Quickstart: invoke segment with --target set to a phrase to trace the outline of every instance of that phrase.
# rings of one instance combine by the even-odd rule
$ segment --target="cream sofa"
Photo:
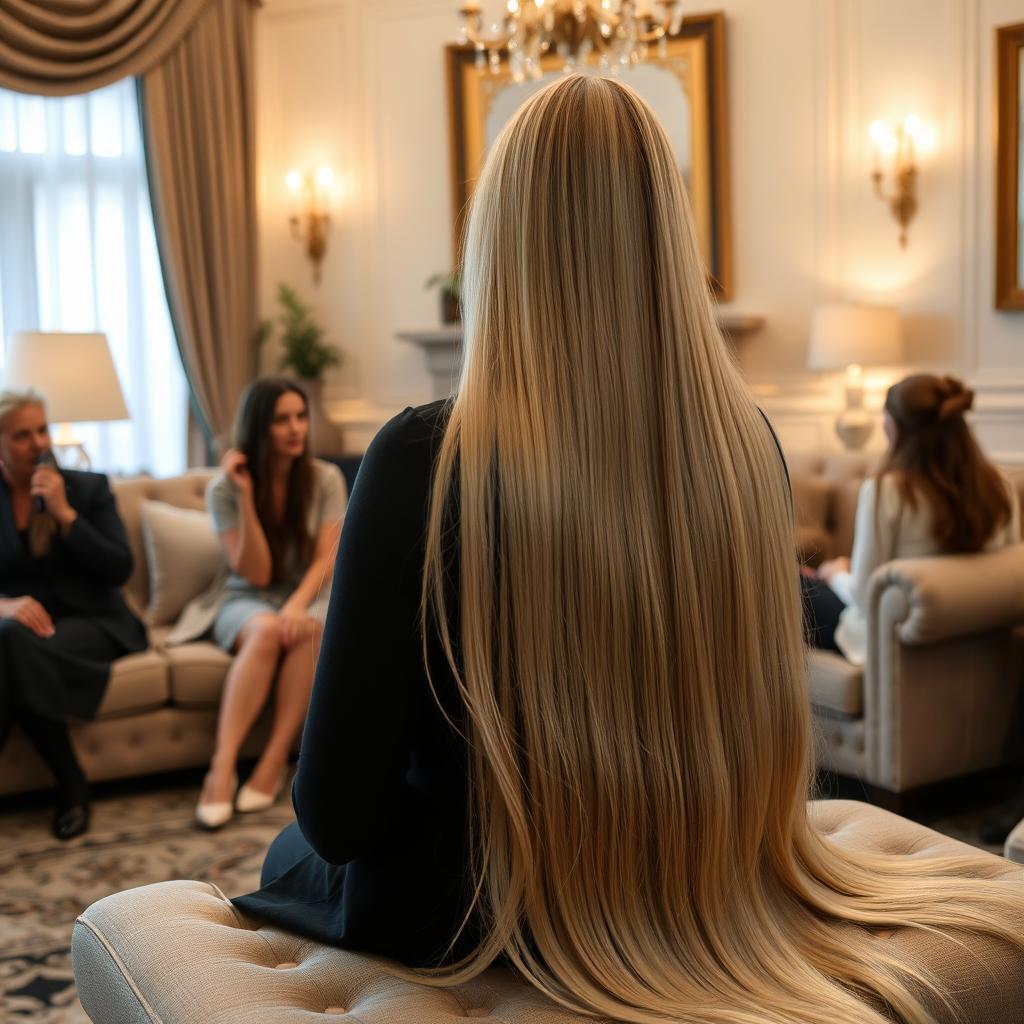
[[[990,554],[892,561],[876,570],[869,588],[867,664],[860,669],[830,651],[810,652],[810,691],[818,733],[818,764],[870,784],[875,799],[1023,759],[1024,687],[1020,638],[1013,628],[1024,621],[1024,544]],[[861,456],[840,455],[821,457],[789,455],[800,556],[812,564],[851,551],[858,491],[873,462]],[[1024,506],[1024,472],[1007,470]]]
[[[79,918],[72,936],[72,962],[81,1003],[95,1024],[310,1024],[343,1020],[367,1024],[449,1024],[471,1018],[511,1024],[586,1024],[593,1021],[555,1006],[506,970],[492,969],[470,984],[439,990],[398,978],[387,961],[330,947],[282,931],[238,912],[216,887],[199,881],[162,882],[110,896],[89,907]],[[956,942],[945,943],[914,929],[875,933],[876,940],[893,959],[933,973],[953,995],[960,1024],[1018,1024],[1024,1004],[1024,956],[999,942],[961,934]],[[964,854],[989,861],[984,876],[1024,880],[1024,870],[874,807],[845,801],[825,801],[812,806],[812,817],[819,829],[841,847],[921,858]],[[1020,935],[1024,920],[1007,916],[1006,923]],[[947,1009],[935,1007],[937,1019],[949,1020]]]
[[[230,658],[210,643],[200,642],[166,649],[161,646],[169,628],[151,629],[151,649],[116,660],[96,721],[71,724],[72,740],[87,776],[94,782],[204,765],[212,754],[218,704]],[[142,615],[149,603],[149,576],[143,544],[140,507],[142,500],[160,501],[187,509],[205,509],[205,488],[213,470],[197,470],[178,477],[157,480],[144,477],[111,481],[133,552],[135,568],[125,588],[127,600]],[[0,755],[0,795],[50,786],[49,772],[17,729]],[[243,753],[255,753],[265,734],[266,722],[259,722]]]
[[[1024,545],[991,555],[895,561],[879,569],[872,582],[869,621],[869,662],[861,669],[828,652],[810,652],[810,686],[822,766],[870,784],[878,798],[1023,758],[1020,724],[1024,719],[1024,675],[1020,642],[1011,627],[1024,621]],[[229,657],[205,641],[164,649],[167,627],[151,630],[152,649],[117,661],[97,721],[72,725],[72,736],[88,778],[98,781],[203,765],[212,753],[217,708]],[[871,462],[861,456],[789,456],[800,555],[812,564],[851,550],[857,495]],[[204,509],[204,490],[213,470],[197,470],[175,478],[115,480],[113,486],[135,557],[134,572],[125,589],[130,603],[144,611],[149,599],[149,579],[140,519],[140,502],[151,499],[190,509]],[[18,731],[0,754],[0,795],[49,786],[49,774]],[[255,753],[267,726],[259,722],[244,752]],[[1024,471],[1013,476],[1024,500]]]

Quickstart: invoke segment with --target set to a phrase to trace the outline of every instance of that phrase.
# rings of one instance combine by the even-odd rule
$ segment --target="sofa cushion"
[[[224,562],[224,552],[213,529],[212,521],[205,511],[185,509],[160,501],[143,500],[140,504],[141,524],[149,578],[149,598],[147,618],[150,625],[159,626],[174,622],[188,602],[207,589]]]
[[[103,719],[149,711],[166,705],[170,698],[167,662],[161,654],[151,649],[146,651],[121,657],[113,663],[109,682],[96,717]]]
[[[845,658],[831,651],[813,649],[808,652],[810,702],[815,708],[830,714],[851,718],[860,718],[863,713],[863,669],[848,662]]]
[[[224,680],[232,658],[213,644],[205,641],[199,641],[165,648],[163,652],[169,667],[169,685],[172,703],[181,707],[198,708],[219,707]]]
[[[178,507],[205,510],[205,486],[217,471],[211,468],[190,471],[184,475],[163,479],[157,479],[146,476],[130,478],[111,478],[111,485],[133,555],[133,572],[123,589],[130,605],[141,613],[145,609],[149,596],[148,568],[143,545],[141,525],[141,502],[145,500],[162,501]]]

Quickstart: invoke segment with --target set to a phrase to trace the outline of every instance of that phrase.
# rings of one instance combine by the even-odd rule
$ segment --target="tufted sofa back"
[[[828,558],[850,554],[852,550],[858,497],[861,486],[866,477],[876,469],[880,457],[848,453],[822,455],[786,454],[792,485],[798,552],[802,561],[815,566]],[[1012,481],[1024,509],[1024,467],[1000,466],[1001,471]]]
[[[150,584],[141,528],[141,503],[145,500],[160,501],[185,509],[205,510],[205,491],[207,483],[217,471],[211,468],[191,470],[180,476],[158,479],[148,477],[112,478],[111,485],[127,533],[133,556],[133,573],[124,588],[126,596],[137,610],[145,609],[149,602]]]

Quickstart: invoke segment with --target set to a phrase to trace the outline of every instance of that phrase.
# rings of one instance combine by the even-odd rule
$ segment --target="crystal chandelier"
[[[683,0],[506,0],[503,21],[485,26],[480,0],[464,0],[461,10],[463,41],[475,46],[477,66],[481,69],[488,67],[496,74],[501,66],[501,50],[507,50],[510,72],[515,82],[541,78],[541,60],[546,54],[557,53],[568,73],[582,66],[596,53],[599,69],[613,74],[636,65],[647,58],[649,44],[656,44],[663,57],[668,37],[678,33],[683,19]]]

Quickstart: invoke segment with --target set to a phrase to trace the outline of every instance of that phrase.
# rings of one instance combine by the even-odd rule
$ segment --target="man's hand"
[[[39,636],[45,638],[52,637],[55,632],[54,624],[49,614],[41,604],[29,595],[20,597],[0,599],[0,619],[7,619],[19,622]]]
[[[43,499],[46,509],[66,532],[78,515],[67,500],[64,477],[56,470],[48,466],[39,466],[34,470],[30,483],[30,492],[33,497]]]

